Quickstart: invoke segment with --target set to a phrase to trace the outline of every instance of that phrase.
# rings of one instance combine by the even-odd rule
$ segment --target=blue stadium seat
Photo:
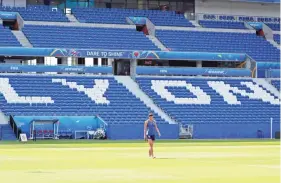
[[[251,79],[210,79],[206,78],[198,79],[194,79],[190,78],[186,79],[182,78],[162,77],[149,78],[143,77],[137,77],[136,81],[137,81],[141,89],[164,111],[171,117],[181,124],[198,124],[202,123],[206,124],[211,123],[221,124],[234,123],[244,123],[248,124],[255,123],[265,123],[269,124],[271,116],[276,124],[280,123],[280,102],[273,104],[260,100],[247,97],[240,94],[235,94],[240,104],[228,104],[225,99],[210,86],[208,82],[210,81],[217,82],[221,82],[228,84],[232,87],[236,87],[249,93],[252,93],[251,89],[241,84],[241,82],[247,82],[255,84]],[[189,104],[185,103],[185,104],[176,103],[173,99],[170,94],[166,95],[167,99],[157,92],[166,92],[157,85],[154,88],[153,83],[154,81],[174,83],[185,82],[192,85],[194,87],[200,87],[204,92],[211,97],[210,103],[200,104],[196,104],[197,99],[191,91],[185,87],[175,86],[165,87],[170,93],[179,99],[178,102],[182,102],[184,98],[189,98]],[[204,96],[202,92],[197,88],[198,94]],[[206,102],[206,98],[203,97],[201,102]],[[277,97],[271,94],[272,98],[277,99]],[[193,98],[195,100],[191,102]]]
[[[276,41],[279,45],[280,43],[280,35],[278,34],[274,34],[273,36],[275,43]]]
[[[256,34],[250,33],[243,33],[221,32],[214,32],[192,31],[183,31],[161,30],[156,30],[156,36],[166,47],[172,51],[179,51],[202,52],[208,52],[223,53],[221,52],[230,53],[245,53],[252,57],[255,61],[270,62],[280,62],[280,51],[272,45],[262,37],[256,36]]]
[[[0,23],[0,47],[20,47],[22,46],[18,41],[9,28],[7,28],[3,27]]]
[[[247,29],[244,25],[244,23],[243,22],[239,22],[223,21],[215,21],[203,20],[199,20],[199,24],[203,27],[208,28],[217,28],[234,29]]]
[[[51,6],[39,5],[28,5],[26,8],[22,7],[10,7],[0,6],[0,11],[16,12],[20,13],[20,14],[24,20],[29,21],[40,21],[59,22],[69,22],[69,21],[65,15],[62,10],[58,9],[57,10],[53,10]]]
[[[57,48],[64,48],[99,49],[124,50],[159,50],[144,34],[133,29],[106,28],[82,27],[75,27],[53,26],[48,26],[26,25],[23,30],[26,36],[34,47]]]
[[[280,90],[280,80],[272,80],[271,83],[279,92]]]
[[[176,14],[176,12],[172,11],[147,10],[128,9],[100,8],[75,8],[71,10],[73,11],[72,12],[77,19],[78,21],[83,22],[90,23],[113,24],[128,24],[126,20],[126,17],[131,17],[129,16],[138,17],[146,17],[150,19],[152,23],[153,23],[158,26],[169,26],[190,27],[194,27],[193,24],[186,19],[183,14]]]
[[[47,100],[44,102],[31,103],[25,102],[28,100],[8,101],[1,92],[0,95],[0,110],[7,115],[30,116],[93,116],[98,114],[100,116],[108,123],[143,123],[151,109],[150,109],[130,92],[121,84],[120,84],[112,77],[92,76],[94,77],[68,76],[46,76],[0,75],[0,82],[1,86],[6,86],[7,83],[3,84],[3,78],[7,79],[18,95],[18,96],[33,97],[41,97],[42,101],[44,96],[45,98],[50,96],[53,101],[48,103]],[[66,79],[67,82],[75,82],[79,85],[83,85],[85,89],[93,88],[94,82],[96,80],[108,81],[108,87],[103,95],[110,103],[104,103],[101,99],[99,104],[95,101],[94,101],[87,95],[85,93],[69,87],[61,83],[55,82],[51,79]],[[160,123],[167,123],[156,114],[155,115],[156,120]],[[95,84],[100,88],[104,85],[102,84]]]
[[[276,31],[280,31],[280,23],[267,23],[265,24],[273,30]]]

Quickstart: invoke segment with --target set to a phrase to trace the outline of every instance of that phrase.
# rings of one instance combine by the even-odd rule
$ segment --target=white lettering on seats
[[[18,94],[11,85],[8,78],[0,78],[0,94],[1,92],[7,101],[7,103],[25,103],[34,104],[43,103],[47,104],[50,103],[54,103],[54,102],[51,97],[41,97],[23,96],[19,96]]]
[[[182,81],[160,80],[151,80],[152,85],[151,88],[160,96],[168,101],[171,101],[175,103],[176,104],[209,104],[211,103],[211,99],[209,95],[208,95],[199,87],[195,87],[190,84],[186,83],[186,81]],[[184,87],[196,96],[196,98],[178,98],[170,92],[164,87]]]
[[[83,92],[93,101],[98,104],[107,104],[111,103],[107,100],[107,98],[103,96],[109,86],[109,83],[107,79],[95,79],[94,82],[95,83],[93,87],[94,88],[86,88],[82,85],[78,85],[77,82],[67,82],[66,79],[52,79],[52,82],[55,83],[62,83],[62,85],[67,86],[72,89],[77,89],[77,91],[82,92]]]
[[[255,84],[252,82],[240,82],[240,84],[245,86],[249,88],[254,92],[252,93],[248,93],[244,90],[241,90],[236,87],[232,87],[228,84],[226,84],[222,81],[208,81],[208,85],[214,89],[217,93],[219,93],[228,104],[241,104],[241,102],[237,100],[237,97],[232,93],[240,94],[242,96],[247,97],[250,99],[256,99],[261,100],[264,102],[268,102],[272,104],[280,105],[280,103],[279,99],[276,99],[272,96],[265,90],[256,84]],[[230,92],[231,90],[233,93]]]

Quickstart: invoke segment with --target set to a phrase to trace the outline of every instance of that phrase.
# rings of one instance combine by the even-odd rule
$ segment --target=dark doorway
[[[124,60],[120,59],[118,60],[114,60],[113,64],[112,62],[114,69],[114,75],[130,75],[130,61],[128,60]]]
[[[85,58],[78,58],[78,65],[85,65]]]
[[[18,30],[18,28],[19,30],[18,25],[16,20],[3,20],[3,26],[6,27],[7,27],[12,30]]]

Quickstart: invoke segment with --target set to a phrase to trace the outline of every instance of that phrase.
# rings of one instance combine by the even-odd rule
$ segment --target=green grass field
[[[148,158],[148,148],[146,143],[142,141],[46,141],[28,142],[26,145],[18,142],[0,142],[0,183],[93,183],[97,182],[102,183],[205,183],[280,183],[280,142],[273,140],[264,140],[260,141],[252,140],[236,140],[230,141],[222,140],[218,141],[182,140],[177,141],[157,141],[155,147],[155,154],[158,159],[152,159]]]

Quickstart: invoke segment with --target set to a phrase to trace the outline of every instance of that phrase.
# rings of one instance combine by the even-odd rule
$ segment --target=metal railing
[[[249,68],[250,69],[252,74],[252,78],[256,78],[257,76],[257,63],[252,57],[247,54],[249,65],[250,63]]]
[[[20,130],[17,126],[17,125],[13,117],[14,116],[10,116],[9,124],[10,124],[14,133],[15,134],[17,139],[19,139],[20,134]]]

